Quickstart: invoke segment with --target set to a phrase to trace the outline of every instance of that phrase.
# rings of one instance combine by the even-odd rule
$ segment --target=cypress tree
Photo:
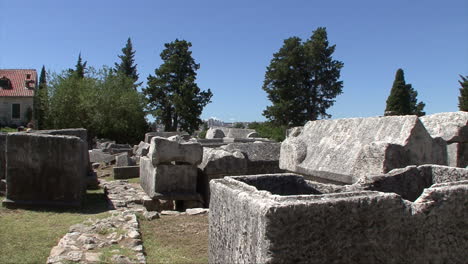
[[[395,79],[389,96],[387,99],[385,113],[386,116],[391,115],[416,115],[421,116],[425,115],[424,108],[426,103],[422,102],[418,102],[417,98],[418,92],[413,88],[411,84],[407,84],[405,80],[404,73],[403,69],[398,69],[396,73]]]
[[[43,64],[40,74],[38,85],[35,92],[34,101],[34,112],[35,118],[37,122],[37,129],[44,129],[47,127],[46,122],[46,114],[48,110],[48,97],[46,73],[45,67]]]
[[[81,54],[80,52],[79,55],[77,63],[74,70],[73,69],[69,69],[69,73],[79,78],[84,78],[85,70],[86,70],[86,66],[87,62],[85,60],[84,64],[82,61]]]
[[[460,90],[459,88],[460,94],[460,95],[458,98],[459,102],[458,106],[460,111],[468,111],[468,76],[463,77],[465,76],[460,75],[461,79],[459,82],[461,86]]]
[[[130,78],[134,81],[134,88],[136,89],[142,83],[136,83],[138,80],[139,74],[137,74],[137,70],[136,66],[137,66],[134,62],[135,51],[133,49],[132,43],[130,38],[128,38],[126,45],[122,50],[122,55],[117,56],[121,59],[120,63],[115,63],[115,70],[122,73],[126,76]]]

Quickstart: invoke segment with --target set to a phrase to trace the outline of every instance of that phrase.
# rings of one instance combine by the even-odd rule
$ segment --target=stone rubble
[[[104,219],[93,220],[89,219],[83,223],[71,226],[68,233],[60,240],[57,246],[53,247],[47,260],[47,264],[72,263],[107,263],[110,261],[113,263],[146,263],[146,259],[144,254],[139,226],[135,213],[128,211],[114,211],[111,216]],[[105,254],[113,253],[110,259],[105,259]]]

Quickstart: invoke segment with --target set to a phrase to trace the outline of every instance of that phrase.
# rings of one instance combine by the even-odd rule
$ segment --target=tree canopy
[[[135,62],[134,55],[135,57],[135,51],[133,50],[133,46],[130,38],[128,38],[127,41],[126,45],[122,50],[122,55],[119,55],[120,63],[115,63],[115,69],[116,71],[121,73],[130,78],[134,81],[134,86],[135,88],[142,84],[141,83],[137,83],[139,76],[137,72],[137,65],[133,63]]]
[[[398,69],[396,73],[395,77],[390,94],[387,99],[386,104],[385,115],[416,115],[421,116],[425,115],[424,109],[425,105],[423,102],[418,102],[417,97],[418,93],[414,89],[411,84],[407,84],[405,80],[404,73],[403,69]]]
[[[163,62],[159,68],[155,69],[155,75],[149,75],[148,78],[147,86],[143,91],[148,100],[148,109],[158,122],[163,124],[166,131],[173,131],[180,130],[192,133],[199,128],[202,123],[200,116],[205,106],[210,102],[212,95],[210,89],[202,92],[196,83],[196,72],[200,67],[193,58],[190,49],[191,43],[184,40],[180,40],[176,39],[175,41],[165,44],[165,48],[160,55]]]
[[[67,128],[82,127],[87,129],[89,137],[109,138],[122,143],[138,143],[144,135],[147,130],[147,124],[144,110],[145,104],[144,97],[133,89],[133,80],[120,73],[105,67],[100,70],[88,69],[89,73],[82,78],[77,75],[66,72],[59,74],[54,74],[49,83],[50,97],[49,101],[50,105],[47,117],[47,124],[52,128],[58,129]]]
[[[460,94],[460,95],[458,98],[459,102],[458,106],[460,111],[468,111],[468,76],[463,77],[465,76],[460,75],[461,80],[459,82],[461,86],[460,90],[459,88]]]
[[[337,96],[342,93],[343,82],[339,80],[343,62],[331,58],[335,50],[335,45],[329,45],[327,34],[325,27],[320,27],[314,30],[310,39],[303,42],[300,38],[296,37],[289,38],[284,41],[283,45],[277,53],[273,54],[273,58],[267,68],[263,88],[268,93],[268,99],[273,103],[262,113],[265,117],[277,125],[290,127],[293,126],[300,126],[310,120],[316,120],[321,117],[328,118],[332,116],[326,112],[333,105]]]

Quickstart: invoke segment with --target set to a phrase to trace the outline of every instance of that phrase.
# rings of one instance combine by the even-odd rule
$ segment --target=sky
[[[457,111],[460,75],[468,75],[468,0],[441,0],[347,1],[278,0],[194,1],[155,1],[85,0],[78,1],[48,0],[0,0],[0,69],[12,69],[31,68],[40,71],[43,64],[49,72],[58,72],[75,66],[79,52],[92,67],[113,66],[130,36],[136,53],[135,58],[140,80],[144,82],[162,62],[159,56],[166,43],[179,39],[191,41],[194,60],[201,65],[196,81],[202,90],[210,89],[213,93],[212,102],[204,108],[202,119],[215,117],[226,122],[265,121],[262,112],[270,103],[262,87],[266,69],[274,53],[278,51],[286,38],[297,36],[306,41],[317,27],[327,27],[329,43],[337,45],[333,58],[344,63],[340,78],[344,82],[343,93],[336,98],[336,103],[327,111],[335,118],[382,116],[397,68],[403,68],[406,80],[418,93],[418,99],[426,104],[426,114]]]

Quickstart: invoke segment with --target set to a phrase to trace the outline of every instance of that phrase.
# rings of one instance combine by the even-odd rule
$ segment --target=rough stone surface
[[[173,201],[152,199],[147,195],[139,184],[135,183],[129,183],[128,181],[124,180],[109,181],[101,180],[101,184],[110,202],[109,206],[111,210],[126,211],[131,211],[135,213],[140,213],[167,210],[174,210],[174,205]]]
[[[6,151],[5,153],[6,147],[6,141],[7,133],[4,133],[0,132],[0,180],[3,179],[5,179],[6,171]]]
[[[134,166],[135,164],[134,160],[129,157],[128,153],[123,153],[116,156],[116,162],[115,166],[119,167],[128,166]]]
[[[89,158],[91,163],[102,163],[100,162],[109,163],[115,161],[116,157],[116,156],[102,151],[101,149],[92,149],[94,150],[89,150]]]
[[[201,171],[199,177],[199,182],[197,190],[202,196],[207,206],[209,205],[210,195],[209,182],[213,179],[221,178],[227,175],[243,175],[247,174],[247,160],[241,152],[237,150],[229,151],[218,148],[203,148],[203,161],[198,167]]]
[[[49,206],[53,205],[66,206],[80,206],[85,186],[86,171],[88,161],[84,157],[83,152],[86,152],[87,147],[85,142],[78,137],[70,136],[49,135],[30,133],[8,133],[6,143],[6,185],[7,183],[5,205],[40,205]]]
[[[220,148],[230,151],[240,151],[244,155],[247,160],[247,168],[246,175],[256,174],[279,173],[284,171],[279,168],[279,161],[280,155],[281,143],[271,142],[260,142],[256,143],[232,143]]]
[[[136,215],[131,212],[114,212],[110,217],[96,220],[90,219],[81,224],[77,224],[70,227],[69,231],[59,242],[57,246],[53,247],[47,261],[48,264],[70,263],[100,263],[104,261],[104,252],[109,251],[110,248],[116,248],[115,255],[111,256],[111,261],[118,259],[125,259],[126,263],[146,263],[146,259],[143,250],[139,226]],[[120,262],[111,262],[114,263],[122,263]]]
[[[179,135],[187,138],[188,134],[184,132],[149,132],[145,134],[145,141],[146,143],[150,143],[152,138],[157,136],[158,137],[162,137],[167,138],[172,136]]]
[[[153,137],[151,140],[151,144],[148,155],[152,160],[152,161],[155,166],[161,164],[170,164],[171,162],[175,162],[194,165],[197,165],[201,163],[203,154],[203,148],[199,143],[195,142],[191,142],[179,143],[176,141],[172,141],[162,137]]]
[[[0,195],[5,196],[6,192],[6,180],[4,179],[0,179]]]
[[[211,181],[211,200],[209,216],[209,263],[401,263],[465,263],[467,243],[465,228],[468,224],[468,209],[467,205],[468,181],[439,183],[425,189],[419,198],[412,202],[402,199],[398,194],[369,191],[355,191],[339,193],[322,193],[314,188],[314,185],[298,176],[284,174],[231,177]]]
[[[124,179],[139,178],[139,174],[140,170],[139,166],[123,166],[121,167],[113,167],[113,171],[114,179]]]
[[[135,150],[135,155],[138,156],[146,156],[148,154],[150,146],[150,144],[145,142],[141,141],[137,147],[136,152]]]
[[[198,200],[193,198],[199,196],[196,194],[197,176],[197,167],[192,165],[160,165],[154,166],[152,160],[146,157],[141,157],[140,162],[140,184],[148,195],[152,198],[175,200]]]
[[[387,117],[357,118],[313,121],[307,123],[301,131],[293,133],[282,143],[280,158],[280,168],[299,173],[318,177],[337,182],[351,183],[355,182],[362,176],[386,173],[395,168],[405,167],[409,165],[436,164],[446,164],[447,160],[444,143],[433,139],[416,116],[391,116]]]
[[[221,139],[225,137],[224,131],[218,128],[209,128],[205,136],[206,139]]]
[[[440,137],[449,143],[456,142],[468,142],[468,112],[459,111],[457,112],[450,112],[433,114],[420,117],[421,121],[429,133],[433,138]]]

